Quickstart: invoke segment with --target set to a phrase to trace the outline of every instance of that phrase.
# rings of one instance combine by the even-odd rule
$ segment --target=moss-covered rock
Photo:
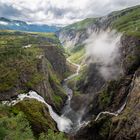
[[[131,85],[131,89],[128,97],[128,101],[125,110],[119,116],[115,117],[112,118],[111,123],[110,135],[109,140],[119,140],[121,139],[126,140],[130,140],[134,139],[135,140],[139,140],[140,138],[140,109],[139,111],[140,105],[140,70],[139,68],[136,72]]]
[[[0,38],[0,45],[1,43],[0,49],[1,53],[0,58],[0,100],[9,100],[14,97],[21,93],[25,93],[31,90],[38,92],[43,98],[59,112],[64,104],[67,97],[61,85],[61,80],[65,77],[65,73],[69,72],[68,68],[67,68],[65,56],[63,55],[64,51],[59,42],[55,34],[32,33],[28,33],[12,32],[1,31]],[[24,47],[30,44],[30,47]]]
[[[47,129],[52,129],[53,131],[57,131],[56,124],[51,117],[48,111],[48,109],[45,105],[45,104],[42,103],[37,101],[38,100],[32,99],[26,99],[16,104],[12,109],[13,113],[15,113],[19,111],[22,111],[26,116],[28,120],[29,121],[33,131],[35,135],[37,135],[43,132],[47,132],[49,130]]]
[[[110,126],[111,122],[109,118],[111,117],[109,116],[103,116],[103,117],[98,120],[99,121],[94,121],[94,119],[86,126],[80,129],[76,135],[74,137],[75,140],[94,140],[92,139],[97,140],[107,140],[109,135],[110,130]]]

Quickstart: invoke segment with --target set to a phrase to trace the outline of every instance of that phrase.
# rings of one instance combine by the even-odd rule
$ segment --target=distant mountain
[[[43,25],[33,24],[29,24],[23,21],[15,20],[8,19],[3,17],[1,17],[0,20],[0,29],[16,30],[24,31],[35,32],[55,32],[59,30],[60,28],[55,26]]]

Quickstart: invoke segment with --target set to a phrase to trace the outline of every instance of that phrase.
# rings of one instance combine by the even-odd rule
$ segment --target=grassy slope
[[[28,88],[32,87],[43,79],[43,78],[40,72],[39,74],[37,70],[37,65],[38,61],[37,56],[41,55],[42,54],[42,50],[36,47],[36,45],[41,44],[51,44],[46,41],[42,40],[39,39],[41,38],[36,38],[29,34],[23,33],[24,32],[5,31],[1,31],[0,34],[0,54],[1,52],[0,59],[0,92],[3,92],[9,90],[14,87],[17,83],[19,78],[22,73],[29,73],[27,74],[32,76],[30,77],[28,77],[28,81],[25,84],[25,86],[30,87]],[[26,49],[22,47],[32,43],[32,47]]]
[[[115,16],[118,17],[114,20],[113,20],[111,24],[113,28],[118,30],[119,32],[123,32],[128,35],[131,35],[140,37],[140,6],[135,6],[137,7],[130,8],[117,12],[112,13],[114,17]]]
[[[0,140],[10,139],[11,140],[38,140],[36,139],[43,140],[48,140],[52,139],[55,140],[67,140],[64,135],[64,134],[60,132],[56,132],[56,126],[52,119],[47,113],[48,113],[47,110],[45,112],[45,106],[41,103],[35,100],[27,100],[19,103],[14,107],[8,107],[0,104]],[[35,134],[35,137],[33,133],[34,131],[34,133],[37,131],[41,132],[42,128],[43,129],[45,133],[38,133],[38,135]],[[34,130],[33,132],[32,131],[33,130]]]
[[[37,40],[33,38],[29,35],[23,35],[25,34],[19,35],[16,34],[18,33],[11,32],[5,31],[7,32],[0,32],[0,54],[1,52],[0,59],[0,92],[3,92],[9,90],[15,86],[17,84],[19,76],[22,72],[28,72],[32,73],[32,77],[30,77],[27,83],[26,82],[27,86],[31,86],[37,82],[39,82],[41,77],[41,74],[37,73],[37,71],[35,68],[35,67],[37,64],[36,56],[41,54],[41,50],[38,48],[34,47],[34,44],[31,48],[25,49],[21,47],[29,44],[33,44],[37,43]]]
[[[68,59],[75,63],[80,64],[84,58],[85,53],[85,49],[86,48],[82,47],[76,51],[74,51],[70,53],[70,57]]]
[[[18,87],[16,92],[20,93],[25,92],[24,89],[31,89],[37,84],[44,80],[44,76],[40,73],[38,72],[37,65],[40,61],[37,57],[42,54],[42,50],[37,46],[42,45],[58,44],[58,47],[61,47],[59,43],[59,40],[57,39],[55,34],[47,33],[31,33],[12,31],[4,30],[6,31],[0,31],[0,93],[4,93],[5,92],[10,91],[14,88],[16,88],[17,84],[20,83],[22,87]],[[21,113],[24,112],[26,117],[26,121],[29,121],[36,130],[36,126],[40,127],[39,131],[42,132],[44,129],[47,133],[48,128],[56,131],[56,126],[48,114],[46,114],[48,115],[40,114],[44,112],[40,110],[42,109],[43,110],[42,106],[39,102],[35,101],[27,101],[19,104],[13,109],[14,113],[21,111]],[[1,115],[2,111],[0,114],[0,124],[2,123],[3,124],[2,131],[0,128],[0,140],[4,138],[4,137],[8,137],[15,134],[17,132],[20,134],[13,138],[15,139],[19,139],[20,135],[21,135],[22,131],[13,130],[13,123],[17,129],[20,129],[20,126],[18,124],[17,115],[12,117],[12,115],[10,112],[11,116],[7,115],[5,111],[6,111],[7,107],[6,106],[4,111],[3,109],[5,116]],[[52,84],[52,102],[58,106],[59,106],[62,101],[61,96],[60,98],[59,93],[64,94],[64,90],[63,92],[61,86],[60,81],[52,67],[51,63],[46,59],[47,66],[48,68],[47,70],[49,74],[49,80],[50,84]],[[52,134],[45,135],[47,134],[42,134],[41,139],[42,140],[53,137],[55,139],[65,139],[61,133],[59,134],[58,135],[51,131],[50,133]],[[27,124],[27,128],[24,129],[28,129],[22,134],[27,135],[27,138],[25,136],[25,139],[29,138],[34,140],[34,138],[30,132],[30,126],[29,129]],[[23,46],[29,45],[27,44],[32,44],[30,48],[23,48]],[[4,125],[4,123],[6,123],[10,121],[12,124]],[[23,80],[21,84],[20,82],[20,78]],[[48,39],[46,40],[41,38],[44,37]],[[25,77],[26,81],[27,82],[23,82]],[[21,126],[22,124],[24,128],[24,124],[23,125],[21,121]],[[51,38],[51,44],[49,41]],[[40,120],[44,120],[42,121],[40,123]],[[28,134],[25,133],[29,133],[28,137]],[[11,125],[11,127],[8,126]],[[43,117],[46,116],[48,117]]]
[[[129,8],[119,11],[114,12],[110,14],[111,17],[115,17],[114,18],[111,22],[111,25],[113,29],[117,29],[119,32],[123,32],[124,34],[136,36],[140,37],[140,6],[134,6],[136,7]],[[89,18],[82,21],[77,22],[68,26],[64,28],[64,31],[68,31],[72,29],[78,31],[85,29],[90,25],[94,24],[96,21],[96,19],[94,18]],[[74,50],[70,51],[70,55],[69,59],[74,62],[77,63],[81,62],[85,50],[83,48],[85,47],[80,48],[79,46],[79,50]],[[76,45],[74,48],[78,48]]]
[[[76,30],[76,31],[85,29],[89,26],[93,24],[96,20],[96,18],[87,18],[87,19],[80,21],[70,25],[63,28],[63,30],[72,30],[70,29]]]
[[[0,92],[5,93],[3,92],[7,92],[16,88],[16,89],[16,92],[20,93],[25,92],[24,90],[32,89],[34,87],[38,84],[43,81],[45,76],[40,72],[38,72],[38,66],[40,62],[40,59],[38,59],[38,56],[42,55],[42,49],[37,46],[42,45],[58,44],[59,50],[63,51],[58,39],[55,34],[51,33],[30,33],[13,31],[9,31],[5,30],[7,31],[0,31]],[[53,95],[52,93],[54,105],[55,104],[59,106],[62,101],[62,99],[64,92],[61,86],[60,81],[52,67],[50,62],[46,61],[47,68],[48,66],[49,79],[51,83],[50,83],[53,87]],[[27,44],[32,44],[30,48],[23,48],[23,46],[29,45]],[[20,83],[20,87],[17,88],[18,83]],[[61,97],[58,96],[60,92]],[[45,39],[43,38],[47,38],[47,40]],[[48,42],[51,41],[52,43]]]
[[[65,27],[63,29],[64,32],[69,32],[70,30],[74,30],[78,32],[85,31],[83,30],[88,29],[86,28],[92,25],[92,24],[96,22],[96,18],[87,18],[87,19],[80,21]],[[72,62],[79,63],[83,60],[85,51],[84,46],[80,44],[78,44],[74,47],[72,48],[74,49],[69,48],[69,49],[65,51],[69,52],[70,56],[69,58]]]

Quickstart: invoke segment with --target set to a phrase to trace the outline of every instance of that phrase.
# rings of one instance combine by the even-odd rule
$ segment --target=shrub
[[[41,133],[41,134],[39,138],[39,140],[67,140],[67,138],[63,135],[65,134],[61,132],[57,133],[54,133],[54,130],[53,132],[50,128],[48,131],[48,134]]]
[[[16,116],[10,113],[10,116],[6,116],[6,115],[0,118],[0,140],[20,140],[18,139],[23,140],[33,140],[34,138],[33,134],[28,121],[25,116],[22,112],[19,112]]]

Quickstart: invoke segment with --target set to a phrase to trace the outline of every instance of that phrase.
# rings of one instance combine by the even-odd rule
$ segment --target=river
[[[68,98],[61,112],[61,115],[58,115],[49,104],[45,101],[43,97],[42,97],[37,93],[34,91],[29,91],[29,93],[25,94],[19,94],[17,99],[9,102],[10,101],[3,101],[3,104],[14,105],[23,100],[25,99],[23,98],[29,98],[38,100],[38,101],[43,103],[48,107],[50,115],[55,122],[57,123],[57,127],[59,130],[59,131],[71,134],[75,133],[82,127],[88,124],[89,122],[82,121],[82,113],[78,112],[79,111],[74,111],[71,107],[71,100],[73,96],[73,92],[72,89],[69,88],[67,84],[68,81],[76,76],[78,76],[80,69],[81,66],[77,64],[73,63],[69,60],[67,59],[68,62],[77,67],[77,68],[76,72],[65,79],[64,78],[63,86],[64,90],[65,90],[68,97]],[[97,121],[100,117],[103,114],[107,114],[115,116],[117,116],[122,112],[125,107],[127,99],[126,100],[119,110],[113,113],[112,113],[108,111],[101,112],[96,116],[95,121]]]

